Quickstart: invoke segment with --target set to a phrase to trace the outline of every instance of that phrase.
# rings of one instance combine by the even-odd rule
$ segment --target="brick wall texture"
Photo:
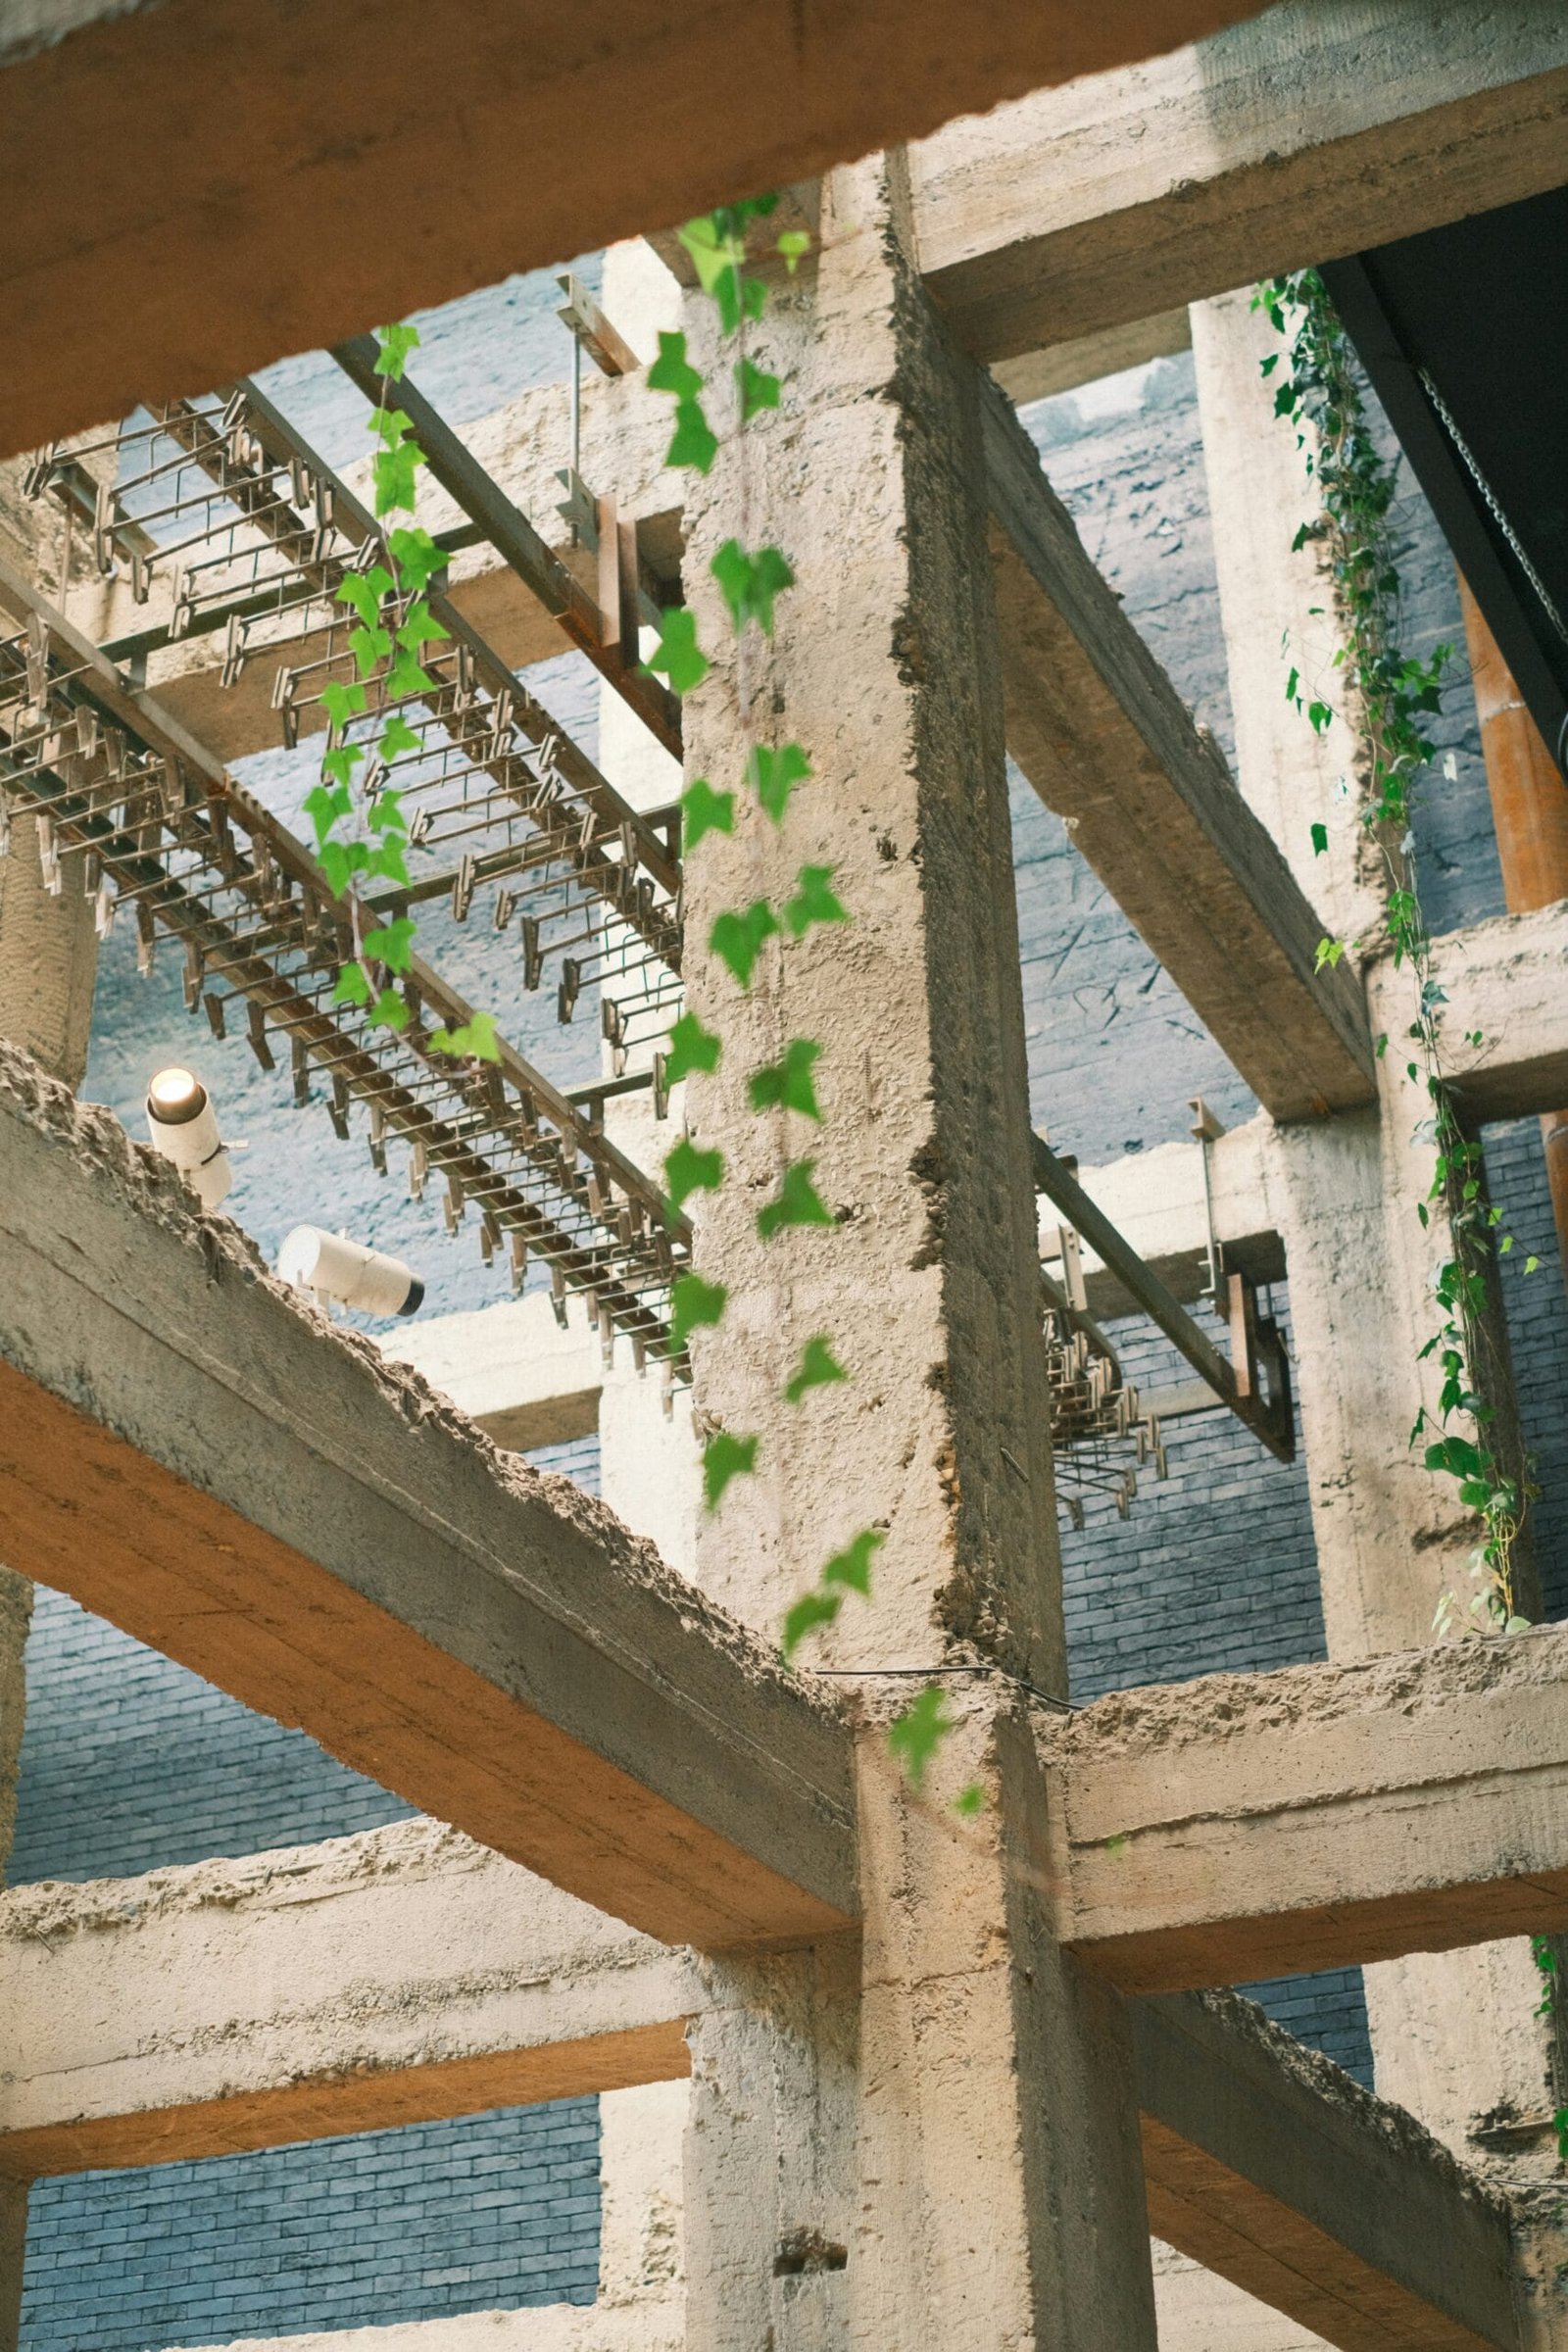
[[[595,2104],[571,2103],[251,2156],[48,2183],[32,2199],[24,2346],[33,2352],[120,2352],[592,2296],[598,2222]],[[32,1636],[16,1880],[117,1874],[345,1833],[404,1814],[398,1801],[54,1595],[42,1594]],[[1145,1477],[1129,1521],[1097,1501],[1064,1541],[1072,1690],[1079,1699],[1124,1685],[1316,1659],[1324,1648],[1303,1469],[1276,1464],[1222,1413],[1169,1425],[1169,1481]],[[1251,1098],[1048,813],[1015,776],[1013,808],[1033,1117],[1055,1145],[1091,1164],[1187,1135],[1189,1095],[1201,1092],[1228,1125],[1251,1115]],[[1180,357],[1115,386],[1041,404],[1027,419],[1090,549],[1196,712],[1229,748],[1231,729],[1191,361]],[[322,1109],[295,1114],[234,1047],[220,1062],[232,1129],[253,1139],[234,1207],[269,1248],[302,1215],[348,1226],[419,1262],[437,1311],[477,1306],[500,1295],[468,1236],[456,1245],[332,1138]],[[1538,1532],[1553,1614],[1568,1614],[1568,1313],[1532,1121],[1489,1136],[1489,1171],[1510,1221],[1543,1264],[1527,1279],[1518,1254],[1505,1269],[1511,1337],[1543,1487]],[[1463,659],[1455,662],[1442,736],[1454,775],[1434,777],[1416,832],[1426,902],[1435,928],[1499,911],[1502,902]],[[172,968],[137,982],[123,926],[109,941],[88,1091],[133,1120],[148,1071],[188,1038]],[[1249,1988],[1290,2029],[1367,2081],[1371,2069],[1358,1971]],[[1449,562],[1420,497],[1408,490],[1397,507],[1410,647],[1462,642]],[[565,1033],[520,997],[507,1023],[558,1082],[581,1081],[598,1063],[590,1006]],[[441,343],[457,411],[477,416],[515,384],[460,319]],[[526,287],[501,304],[501,348],[538,368],[541,308]],[[1143,1326],[1116,1331],[1136,1379],[1152,1387],[1178,1376],[1170,1350]],[[302,362],[288,389],[321,403],[325,438],[347,432],[330,375]],[[561,714],[587,736],[593,712],[580,668],[550,665]],[[301,771],[269,754],[251,779],[282,808],[302,791]],[[596,1484],[593,1442],[551,1461]]]

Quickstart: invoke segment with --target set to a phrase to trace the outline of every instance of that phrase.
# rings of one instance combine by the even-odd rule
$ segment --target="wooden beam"
[[[1378,0],[1378,5],[1325,11],[1316,0],[1295,0],[1160,59],[1041,93],[979,120],[957,121],[910,151],[910,179],[918,245],[928,284],[967,348],[989,363],[1071,343],[1257,280],[1462,218],[1561,184],[1568,124],[1568,20],[1551,6],[1478,10],[1463,0]]]
[[[1241,1983],[1568,1928],[1568,1632],[1544,1627],[1508,1639],[1473,1640],[1342,1665],[1310,1665],[1258,1676],[1223,1676],[1102,1698],[1049,1735],[1062,1777],[1063,1939],[1125,1991],[1150,1992]]]
[[[1265,1107],[1282,1120],[1357,1106],[1375,1098],[1375,1060],[1360,983],[1345,964],[1314,972],[1315,951],[1324,932],[1271,838],[1242,799],[1216,747],[1200,729],[1081,544],[1071,519],[1044,477],[1035,449],[1003,394],[987,384],[982,403],[1009,751],[1044,802],[1069,823],[1072,839]]]
[[[1346,2352],[1386,2352],[1390,2345],[1420,2346],[1425,2352],[1514,2352],[1518,2342],[1508,2208],[1410,2116],[1375,2097],[1234,1994],[1166,1995],[1131,2005],[1151,2229],[1158,2237]]]
[[[518,10],[512,0],[383,0],[368,42],[360,0],[41,0],[0,41],[5,145],[12,190],[0,228],[0,283],[13,352],[0,408],[0,456],[128,413],[139,398],[198,393],[278,359],[483,286],[928,132],[956,114],[1150,54],[1254,12],[1256,0],[1129,0],[1096,11],[1010,0],[955,14],[950,0],[853,0],[806,10],[748,0],[726,10],[671,10],[666,0],[619,0],[606,10]]]
[[[759,1642],[710,1608],[595,1500],[504,1459],[418,1380],[295,1302],[225,1218],[203,1218],[168,1164],[130,1147],[109,1113],[81,1108],[12,1049],[0,1048],[0,1555],[276,1720],[305,1727],[342,1761],[594,1904],[662,1938],[715,1948],[815,1935],[840,1927],[856,1905],[847,1732]]]

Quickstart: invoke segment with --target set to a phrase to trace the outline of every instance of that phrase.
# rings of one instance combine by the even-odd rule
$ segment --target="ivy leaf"
[[[411,1016],[407,1005],[396,989],[389,986],[380,991],[368,1016],[368,1026],[386,1026],[396,1032],[403,1032],[409,1025]]]
[[[678,1212],[685,1200],[696,1190],[716,1191],[721,1186],[723,1174],[723,1156],[717,1149],[703,1151],[694,1146],[689,1137],[683,1136],[665,1156],[664,1175],[672,1208]]]
[[[741,635],[749,619],[754,619],[765,635],[772,635],[774,600],[795,582],[795,574],[779,549],[767,545],[749,557],[734,537],[724,542],[710,563],[710,570],[723,593],[736,633]]]
[[[788,1164],[783,1173],[777,1196],[759,1212],[756,1221],[758,1234],[765,1243],[787,1228],[801,1226],[831,1226],[835,1219],[817,1192],[813,1181],[814,1159],[805,1159]]]
[[[791,793],[798,785],[809,779],[813,772],[808,756],[798,743],[791,742],[774,751],[758,745],[750,753],[747,765],[747,780],[757,794],[762,808],[776,825],[783,822]]]
[[[1328,848],[1328,830],[1326,825],[1320,822],[1315,822],[1311,825],[1310,833],[1314,854],[1320,856],[1326,853]]]
[[[707,674],[710,664],[697,644],[696,616],[689,607],[673,607],[661,612],[660,643],[643,666],[650,672],[663,671],[667,675],[670,687],[678,696],[693,690]]]
[[[1478,1478],[1487,1467],[1489,1460],[1472,1443],[1456,1436],[1450,1436],[1427,1447],[1424,1458],[1427,1469],[1444,1471],[1457,1478]]]
[[[420,344],[420,336],[416,327],[402,321],[376,329],[379,345],[377,366],[378,373],[392,380],[402,380],[409,353]]]
[[[791,1660],[802,1640],[813,1630],[832,1624],[840,1613],[842,1593],[813,1590],[800,1597],[788,1610],[783,1623],[781,1644],[786,1664]]]
[[[780,404],[780,380],[777,375],[757,366],[750,358],[744,357],[736,363],[735,372],[740,402],[740,420],[743,425],[763,409],[777,409]]]
[[[733,832],[734,810],[734,793],[729,791],[715,791],[706,779],[697,778],[681,796],[683,853],[689,853],[708,832],[716,830],[729,835]]]
[[[474,1013],[468,1021],[454,1029],[442,1027],[433,1034],[430,1044],[433,1051],[458,1057],[467,1057],[493,1062],[499,1061],[500,1054],[496,1039],[496,1024],[492,1015],[482,1010]]]
[[[807,1039],[791,1040],[779,1061],[756,1071],[748,1084],[752,1109],[760,1112],[772,1108],[792,1110],[820,1123],[821,1115],[811,1071],[823,1049],[817,1041]]]
[[[885,1544],[885,1532],[869,1528],[859,1532],[845,1548],[828,1560],[822,1572],[821,1582],[824,1587],[841,1587],[855,1592],[867,1599],[870,1595],[870,1564],[873,1553]]]
[[[783,920],[792,936],[799,938],[813,924],[849,921],[849,913],[830,886],[836,868],[830,865],[807,865],[800,868],[797,891],[783,907]]]
[[[391,634],[382,627],[362,625],[351,632],[348,640],[349,648],[355,660],[360,678],[366,680],[372,676],[381,662],[390,655],[392,644]]]
[[[716,917],[710,934],[710,947],[726,964],[743,989],[748,989],[763,940],[779,931],[778,919],[766,901],[759,901],[743,911],[727,910]]]
[[[392,699],[434,692],[435,682],[426,672],[412,650],[400,647],[384,680],[385,694]]]
[[[404,852],[403,837],[388,833],[365,858],[364,869],[368,875],[383,878],[396,886],[407,887],[410,882]]]
[[[449,558],[423,526],[406,526],[392,530],[388,542],[389,551],[398,569],[399,581],[407,593],[419,593],[434,576],[446,568]]]
[[[911,1786],[918,1789],[941,1743],[956,1727],[956,1720],[947,1713],[945,1695],[940,1687],[930,1684],[890,1728],[887,1739],[890,1750],[902,1763]]]
[[[376,746],[377,755],[383,762],[389,763],[400,755],[418,751],[422,748],[421,739],[402,713],[394,712],[389,718]]]
[[[385,833],[407,834],[408,827],[402,811],[402,794],[389,786],[377,794],[367,812],[367,824],[373,830]]]
[[[450,634],[434,617],[425,602],[421,599],[412,604],[397,632],[398,644],[416,652],[423,644],[447,640]]]
[[[318,846],[318,858],[322,872],[334,896],[342,897],[355,873],[366,869],[369,856],[362,842],[345,844],[326,840]]]
[[[412,944],[416,934],[416,924],[411,917],[398,917],[390,922],[366,933],[362,945],[365,956],[381,962],[392,972],[405,972],[410,969],[413,958]]]
[[[972,1783],[966,1786],[953,1801],[953,1810],[964,1818],[978,1815],[985,1807],[986,1793],[982,1784]]]
[[[363,1005],[370,1002],[372,992],[370,984],[361,964],[355,960],[340,968],[330,1001],[334,1004],[349,1004]]]
[[[405,441],[413,429],[412,419],[405,411],[377,406],[370,413],[367,428],[374,432],[387,448],[396,449]]]
[[[329,679],[322,687],[320,700],[329,723],[335,728],[341,728],[349,718],[364,712],[368,705],[364,684]]]
[[[697,1016],[689,1012],[683,1014],[673,1023],[669,1035],[670,1050],[665,1059],[665,1081],[672,1086],[693,1072],[711,1073],[718,1065],[722,1050],[720,1037],[705,1028]]]
[[[382,566],[376,565],[368,573],[351,572],[346,575],[335,592],[337,600],[348,605],[368,627],[376,624],[384,596],[394,585],[392,575]]]
[[[1323,734],[1333,717],[1332,708],[1322,701],[1313,701],[1308,704],[1306,715],[1315,734]]]
[[[787,271],[793,276],[801,261],[810,249],[810,239],[808,233],[802,228],[782,231],[776,242],[776,250],[785,262]]]
[[[360,744],[348,744],[335,747],[323,754],[320,764],[322,775],[345,789],[352,783],[354,769],[366,757],[365,747]],[[348,813],[349,805],[346,798],[342,813]],[[309,799],[305,805],[309,808]]]
[[[303,802],[304,811],[311,817],[318,847],[327,840],[335,823],[352,812],[351,795],[343,784],[330,791],[323,785],[317,785]]]
[[[416,471],[425,461],[416,442],[408,441],[395,448],[383,448],[375,453],[372,463],[374,485],[374,512],[378,517],[395,511],[412,511],[416,503]]]
[[[659,355],[647,369],[646,382],[649,389],[669,394],[680,400],[692,399],[702,392],[705,380],[701,372],[689,360],[685,332],[662,330],[659,334]]]
[[[670,1338],[674,1351],[680,1353],[693,1330],[717,1325],[721,1319],[728,1295],[725,1285],[709,1281],[693,1270],[677,1276],[671,1291]]]
[[[706,476],[710,469],[718,451],[718,440],[712,431],[700,401],[692,398],[681,400],[676,406],[674,431],[663,463],[667,468],[689,467]]]
[[[830,1344],[825,1335],[817,1335],[808,1340],[804,1348],[800,1365],[784,1389],[785,1400],[792,1404],[800,1402],[809,1391],[820,1386],[846,1381],[850,1376],[832,1354]]]
[[[1333,968],[1339,964],[1345,952],[1345,943],[1324,937],[1319,941],[1315,954],[1314,972],[1320,972],[1324,967]]]
[[[739,1440],[726,1432],[718,1432],[708,1441],[703,1454],[703,1478],[706,1508],[710,1512],[716,1508],[728,1485],[735,1476],[753,1473],[759,1443],[757,1434]]]

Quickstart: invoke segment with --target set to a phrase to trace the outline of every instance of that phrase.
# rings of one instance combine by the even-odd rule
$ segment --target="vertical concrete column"
[[[1342,1659],[1425,1644],[1445,1589],[1468,1601],[1476,1523],[1406,1441],[1421,1405],[1434,1405],[1439,1379],[1418,1352],[1438,1325],[1430,1278],[1446,1251],[1440,1211],[1424,1230],[1416,1213],[1432,1179],[1433,1150],[1416,1136],[1426,1098],[1407,1078],[1400,1044],[1411,1016],[1408,978],[1382,962],[1368,972],[1373,1030],[1389,1034],[1376,1109],[1277,1130],[1271,1145],[1290,1279],[1296,1373],[1329,1655]],[[1293,551],[1294,533],[1317,512],[1292,433],[1277,419],[1259,361],[1281,345],[1242,292],[1193,307],[1194,349],[1242,791],[1268,826],[1334,936],[1375,942],[1381,923],[1380,882],[1344,783],[1356,780],[1356,751],[1343,717],[1318,737],[1285,699],[1289,666],[1299,665],[1306,689],[1338,678],[1332,594],[1311,543]],[[1471,2159],[1470,2126],[1483,2114],[1541,2112],[1545,2059],[1527,1944],[1515,1941],[1368,1967],[1365,1980],[1378,2086]],[[1500,1413],[1494,1435],[1517,1447],[1512,1380],[1499,1309],[1489,1321],[1488,1393]],[[1314,856],[1309,826],[1327,824],[1330,852]]]
[[[1119,2004],[1065,1964],[1051,1932],[1046,1816],[1027,1684],[1060,1692],[1064,1661],[1028,1146],[1024,1034],[984,480],[971,366],[950,348],[909,262],[900,167],[882,159],[829,178],[820,263],[779,290],[756,355],[785,378],[782,410],[725,448],[688,507],[688,587],[716,669],[686,708],[688,772],[740,788],[749,743],[802,742],[815,765],[781,830],[743,804],[733,837],[705,840],[688,875],[688,936],[701,943],[721,907],[788,901],[803,864],[826,866],[854,919],[766,944],[748,995],[710,955],[689,956],[692,1006],[726,1041],[719,1072],[689,1087],[695,1138],[728,1154],[725,1189],[699,1201],[698,1267],[730,1286],[725,1321],[696,1344],[697,1406],[709,1424],[760,1438],[757,1468],[698,1529],[699,1581],[759,1627],[776,1631],[785,1606],[860,1528],[879,1532],[870,1602],[852,1598],[816,1656],[850,1672],[838,1686],[861,1711],[862,1906],[854,2205],[837,2330],[775,2320],[774,2345],[1152,2347],[1153,2316],[1141,2160]],[[960,1726],[917,1797],[888,1756],[884,1725],[920,1685],[892,1678],[957,1655],[1002,1671],[952,1682]],[[729,537],[781,545],[798,574],[769,646],[753,633],[737,663],[708,564]],[[797,1036],[818,1040],[822,1126],[751,1111],[747,1080]],[[834,1224],[760,1241],[755,1224],[787,1156],[810,1155]],[[692,2347],[730,2342],[721,2301],[740,2290],[693,2257]],[[788,1405],[783,1386],[811,1336],[826,1334],[852,1378]],[[774,2210],[766,2181],[729,2191],[729,2215]],[[988,1792],[983,1814],[960,1820],[951,1799],[970,1780]],[[843,2128],[819,2106],[790,2122],[793,2133]],[[772,2259],[760,2231],[745,2260]]]

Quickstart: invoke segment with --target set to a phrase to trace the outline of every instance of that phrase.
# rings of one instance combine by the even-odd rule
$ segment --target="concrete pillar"
[[[1406,1442],[1420,1404],[1436,1401],[1437,1374],[1417,1353],[1437,1326],[1430,1274],[1445,1252],[1440,1212],[1424,1231],[1416,1213],[1430,1184],[1433,1151],[1414,1136],[1428,1105],[1406,1077],[1400,1042],[1410,1017],[1408,977],[1378,964],[1371,973],[1373,1030],[1389,1033],[1377,1109],[1277,1130],[1270,1147],[1289,1273],[1298,1400],[1330,1656],[1348,1658],[1425,1644],[1445,1588],[1469,1600],[1476,1521],[1458,1506],[1452,1482],[1432,1475]],[[1292,536],[1318,512],[1291,432],[1275,416],[1259,359],[1284,347],[1242,292],[1193,307],[1194,347],[1241,785],[1323,915],[1325,931],[1348,939],[1376,938],[1380,921],[1378,872],[1341,779],[1356,777],[1356,750],[1343,716],[1319,737],[1285,699],[1290,666],[1340,704],[1331,593],[1311,543],[1293,552]],[[1472,2124],[1487,2114],[1542,2112],[1545,2056],[1528,1945],[1517,1941],[1381,1964],[1364,1972],[1378,2087],[1473,2161]],[[1504,1443],[1515,1443],[1512,1385],[1499,1310],[1490,1322],[1490,1387]],[[1329,853],[1314,855],[1309,826],[1328,825]],[[1520,1561],[1525,1600],[1532,1594],[1528,1559]]]
[[[690,937],[701,941],[721,906],[787,900],[803,863],[829,865],[854,921],[766,946],[748,996],[710,956],[691,957],[692,1007],[725,1039],[719,1073],[689,1086],[693,1134],[729,1156],[724,1192],[699,1198],[697,1264],[731,1290],[725,1322],[696,1344],[697,1408],[708,1424],[760,1437],[758,1466],[698,1528],[698,1579],[743,1616],[770,1631],[831,1554],[867,1526],[882,1534],[868,1605],[853,1598],[814,1656],[843,1668],[865,1721],[859,1781],[863,1908],[854,2214],[837,2329],[798,2312],[775,2314],[773,2345],[1152,2347],[1152,2296],[1135,2108],[1120,2005],[1065,1963],[1051,1934],[1047,1822],[1027,1695],[1007,1675],[1061,1691],[1064,1658],[1027,1138],[1027,1087],[996,636],[972,372],[950,348],[908,260],[899,164],[879,159],[829,178],[820,264],[778,290],[760,355],[785,379],[782,410],[725,448],[708,480],[689,488],[687,581],[715,672],[686,707],[688,772],[740,788],[749,741],[805,744],[816,768],[779,831],[752,806],[693,856],[686,889]],[[995,1679],[953,1677],[957,1731],[917,1797],[888,1756],[883,1727],[919,1688],[885,1672],[928,1668],[957,1651],[1004,1670]],[[707,563],[735,532],[749,548],[776,538],[798,573],[769,647],[753,632],[738,667]],[[823,1126],[750,1110],[746,1083],[795,1036],[818,1039]],[[835,1225],[759,1241],[754,1222],[787,1157],[810,1154]],[[780,1395],[809,1337],[824,1332],[853,1377],[791,1407]],[[695,2257],[691,2345],[733,2341]],[[766,2134],[754,2184],[725,2183],[729,2213],[773,2211]],[[977,1819],[953,1814],[954,1791],[978,1779],[990,1800]],[[747,2261],[769,2258],[760,2229]]]

